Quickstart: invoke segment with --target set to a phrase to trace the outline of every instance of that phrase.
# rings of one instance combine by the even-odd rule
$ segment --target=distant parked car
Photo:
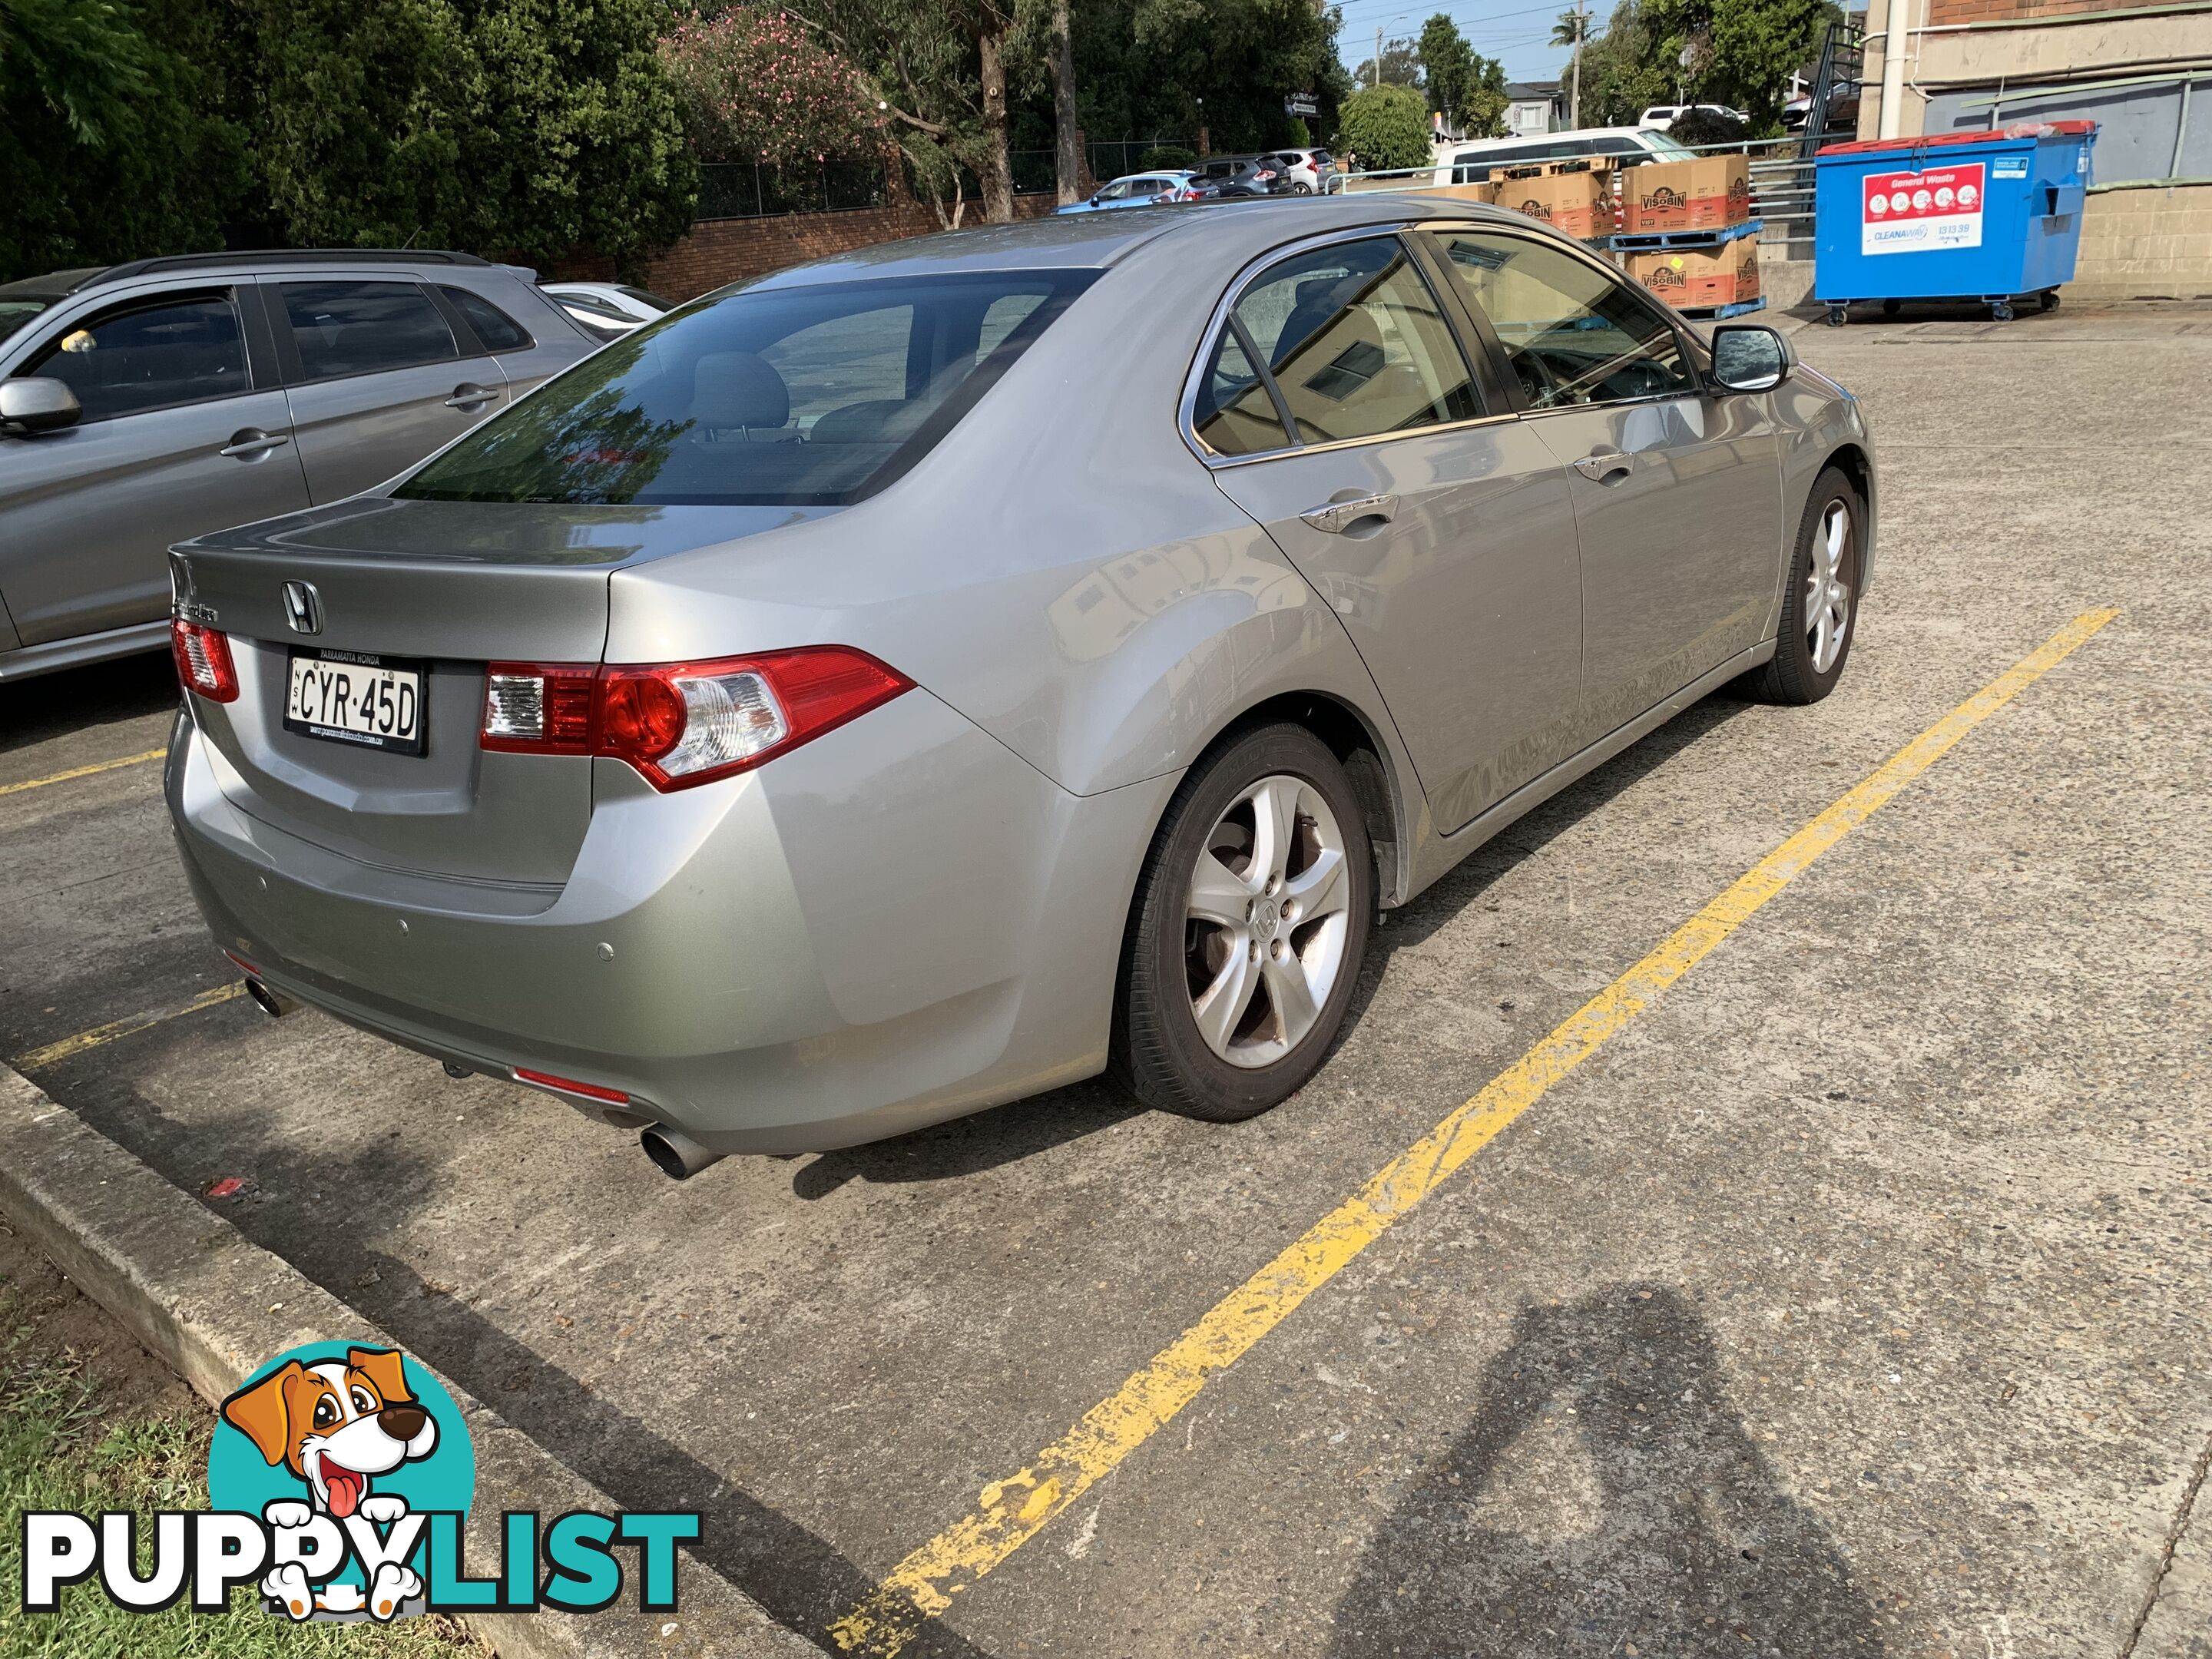
[[[1834,86],[1830,94],[1825,126],[1830,130],[1845,126],[1856,128],[1861,95],[1859,85],[1847,82]],[[1790,100],[1784,106],[1780,116],[1784,129],[1790,133],[1802,133],[1809,116],[1811,100],[1809,96]]]
[[[1095,211],[1195,200],[1191,189],[1193,173],[1180,170],[1121,177],[1109,182],[1087,199],[1055,210],[1060,215],[1077,215]]]
[[[1298,195],[1321,193],[1334,168],[1333,158],[1326,149],[1297,149],[1275,153],[1263,159],[1277,165],[1282,173],[1284,192]]]
[[[1202,201],[1265,197],[1280,191],[1291,194],[1284,169],[1276,156],[1271,155],[1218,157],[1206,161],[1191,181],[1195,199]]]
[[[1693,110],[1716,114],[1735,121],[1747,122],[1748,117],[1729,106],[1712,103],[1653,106],[1644,111],[1638,124],[1640,128],[1663,131],[1670,130],[1676,119]]]
[[[58,272],[0,285],[0,680],[161,647],[167,642],[171,592],[166,550],[173,541],[343,499],[394,477],[597,344],[537,287],[533,272],[459,253],[347,249],[194,254]]]
[[[676,308],[673,302],[642,289],[632,285],[590,282],[541,283],[540,290],[556,300],[573,319],[598,339],[615,338]]]
[[[1658,130],[1616,126],[1565,131],[1529,138],[1493,140],[1460,145],[1453,151],[1449,162],[1437,167],[1433,181],[1437,185],[1482,182],[1494,168],[1585,158],[1612,158],[1623,167],[1650,161],[1693,160],[1696,154]]]

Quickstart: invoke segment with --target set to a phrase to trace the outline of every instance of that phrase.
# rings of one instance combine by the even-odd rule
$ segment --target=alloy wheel
[[[1811,548],[1803,612],[1811,666],[1816,674],[1827,674],[1841,654],[1850,619],[1850,556],[1854,529],[1850,511],[1843,501],[1830,502]]]
[[[1188,884],[1184,963],[1192,1011],[1200,1037],[1216,1055],[1239,1067],[1260,1068],[1284,1058],[1312,1030],[1345,966],[1351,895],[1345,841],[1335,816],[1318,789],[1304,779],[1279,773],[1260,779],[1242,791],[1210,830]]]

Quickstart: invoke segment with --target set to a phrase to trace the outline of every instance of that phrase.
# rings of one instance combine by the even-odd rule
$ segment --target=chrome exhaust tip
[[[297,1000],[275,990],[258,977],[249,976],[244,981],[246,994],[264,1012],[273,1018],[281,1018],[297,1011],[300,1006]]]
[[[709,1150],[680,1131],[665,1124],[655,1123],[642,1129],[640,1138],[641,1148],[653,1163],[672,1179],[684,1180],[721,1160],[725,1154]]]

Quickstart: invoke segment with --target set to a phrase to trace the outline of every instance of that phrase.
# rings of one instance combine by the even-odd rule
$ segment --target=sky
[[[1452,18],[1475,51],[1502,61],[1510,81],[1555,79],[1567,64],[1567,51],[1547,44],[1559,13],[1571,8],[1572,0],[1553,0],[1546,5],[1532,5],[1529,0],[1343,0],[1344,26],[1339,38],[1340,57],[1352,73],[1373,56],[1376,28],[1382,27],[1385,40],[1417,37],[1423,22],[1441,9]],[[1610,0],[1590,0],[1589,9],[1595,20],[1610,9]]]

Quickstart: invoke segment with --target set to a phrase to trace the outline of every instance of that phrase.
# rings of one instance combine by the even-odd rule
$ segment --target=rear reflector
[[[662,792],[694,786],[752,769],[911,690],[913,683],[866,653],[842,647],[816,647],[693,663],[583,665],[501,663],[489,665],[481,747],[502,752],[598,755],[624,760]]]
[[[627,1105],[630,1097],[623,1091],[605,1088],[523,1068],[515,1068],[512,1074],[516,1080],[617,1105]]]
[[[173,653],[181,684],[188,690],[212,702],[230,702],[239,696],[239,682],[227,636],[219,631],[179,618],[172,618]]]
[[[234,951],[225,949],[222,952],[229,961],[250,978],[258,978],[260,971],[253,963]]]

